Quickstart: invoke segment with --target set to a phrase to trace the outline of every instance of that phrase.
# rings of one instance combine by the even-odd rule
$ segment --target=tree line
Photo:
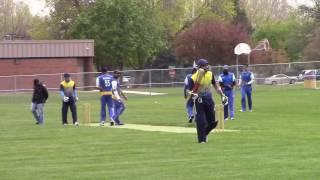
[[[4,39],[12,38],[31,39],[95,39],[95,62],[97,67],[106,66],[123,69],[166,68],[170,65],[183,66],[190,66],[195,59],[206,58],[212,65],[235,64],[235,56],[232,49],[239,43],[244,42],[254,47],[263,39],[268,38],[272,51],[252,53],[251,63],[268,63],[318,60],[320,53],[317,49],[320,42],[320,0],[313,0],[313,7],[304,6],[294,7],[289,6],[286,0],[149,0],[45,0],[50,12],[48,16],[33,16],[25,3],[14,4],[13,0],[2,0],[0,4],[0,36]]]

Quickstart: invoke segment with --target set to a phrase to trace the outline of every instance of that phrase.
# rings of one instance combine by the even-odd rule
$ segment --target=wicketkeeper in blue
[[[107,72],[107,68],[103,67],[101,71],[102,73],[101,75],[97,77],[96,82],[96,86],[100,91],[101,96],[100,100],[101,104],[100,119],[100,125],[103,126],[104,126],[106,119],[106,105],[108,108],[109,115],[110,121],[110,125],[113,126],[114,124],[114,118],[113,120],[114,113],[114,109],[112,97],[112,86],[113,76]]]
[[[234,73],[228,71],[228,65],[224,65],[223,69],[223,73],[219,76],[218,80],[221,88],[222,88],[223,92],[228,98],[228,104],[224,106],[224,119],[227,120],[228,120],[228,110],[230,110],[230,119],[233,120],[234,120],[234,87],[236,84],[235,77]]]
[[[193,68],[190,74],[187,74],[186,79],[185,77],[184,94],[184,98],[188,100],[187,101],[186,104],[187,113],[189,121],[189,123],[193,123],[192,122],[194,118],[193,110],[194,106],[194,102],[193,102],[192,98],[187,99],[187,96],[188,98],[188,93],[187,93],[189,81],[190,81],[191,77],[197,70],[196,68]]]
[[[112,82],[113,101],[114,105],[114,114],[113,118],[117,126],[118,125],[124,125],[122,121],[119,119],[120,115],[124,112],[125,108],[124,100],[127,100],[127,98],[121,89],[119,80],[121,76],[121,72],[117,70],[113,73],[114,78]]]
[[[239,85],[241,89],[241,101],[242,109],[239,111],[243,112],[246,111],[246,96],[247,96],[249,112],[252,112],[252,84],[254,81],[254,77],[253,73],[248,70],[248,65],[246,64],[244,65],[243,66],[243,70],[240,76]]]
[[[226,104],[228,101],[227,97],[223,93],[221,89],[215,80],[214,75],[210,70],[209,72],[209,66],[208,61],[204,59],[200,59],[197,63],[198,67],[197,73],[193,74],[189,82],[189,89],[188,93],[192,96],[188,97],[193,99],[195,103],[196,111],[196,120],[198,140],[199,143],[206,143],[208,139],[207,138],[208,134],[218,125],[215,119],[214,102],[212,96],[212,85],[215,89],[221,96],[223,104]]]

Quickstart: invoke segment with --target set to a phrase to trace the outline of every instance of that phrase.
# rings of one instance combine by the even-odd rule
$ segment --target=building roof
[[[46,58],[67,57],[94,57],[94,40],[6,40],[4,41],[0,41],[0,59],[23,58]]]

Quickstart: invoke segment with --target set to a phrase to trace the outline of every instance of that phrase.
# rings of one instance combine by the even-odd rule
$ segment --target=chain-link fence
[[[320,61],[316,61],[312,62],[300,62],[292,63],[270,64],[258,64],[250,65],[249,69],[254,73],[255,79],[255,85],[260,85],[269,84],[274,85],[296,83],[305,81],[304,80],[306,74],[311,71],[313,76],[316,76],[316,80],[320,80]],[[156,69],[134,70],[122,71],[121,85],[125,88],[143,88],[166,87],[172,87],[183,86],[186,75],[192,72],[192,67],[188,68],[174,68],[170,67],[169,69]],[[26,75],[4,76],[0,76],[0,92],[11,92],[32,91],[33,79],[37,78],[45,84],[49,90],[58,90],[63,77],[63,73],[59,73],[55,74],[44,74]],[[79,73],[70,73],[72,78],[76,83],[78,89],[85,90],[91,90],[95,88],[96,78],[100,73],[96,72],[81,72]],[[234,72],[238,79],[242,69],[242,65],[237,66],[233,65],[229,67],[229,72]],[[217,79],[219,75],[223,72],[223,66],[212,66],[211,69]]]

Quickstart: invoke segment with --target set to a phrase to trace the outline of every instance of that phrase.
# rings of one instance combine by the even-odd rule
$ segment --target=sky
[[[34,15],[44,16],[49,14],[49,9],[45,7],[45,0],[12,0],[16,3],[23,2],[29,6],[30,10],[30,12]]]
[[[49,14],[49,9],[47,8],[45,8],[45,0],[15,0],[13,1],[17,3],[20,2],[24,2],[24,3],[29,5],[30,10],[33,15],[37,15],[44,16]],[[312,5],[311,0],[287,0],[290,5],[295,7],[299,5],[305,4],[306,5]]]

